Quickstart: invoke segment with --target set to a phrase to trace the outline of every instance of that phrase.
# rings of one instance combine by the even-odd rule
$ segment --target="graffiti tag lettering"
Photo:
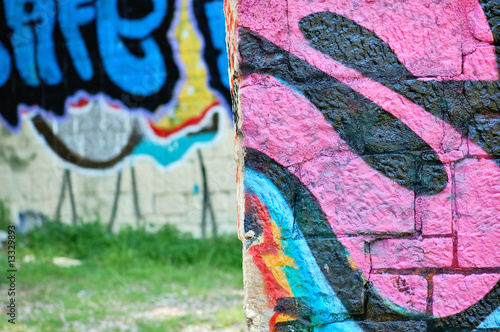
[[[63,116],[65,111],[65,99],[80,90],[93,94],[101,92],[122,102],[131,109],[143,108],[153,113],[159,105],[168,103],[172,97],[174,88],[179,76],[179,71],[174,61],[167,33],[173,17],[174,1],[157,0],[124,2],[116,0],[99,0],[95,1],[35,0],[3,1],[0,5],[0,17],[5,17],[0,23],[0,96],[9,100],[8,105],[1,110],[0,116],[11,127],[18,127],[19,121],[17,105],[22,103],[29,106],[35,105],[58,116]]]

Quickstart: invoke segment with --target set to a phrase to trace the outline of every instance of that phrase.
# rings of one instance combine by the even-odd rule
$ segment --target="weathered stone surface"
[[[390,301],[395,305],[402,307],[409,311],[420,312],[425,312],[427,307],[428,285],[427,280],[423,277],[416,275],[389,275],[385,274],[379,275],[374,274],[370,276],[370,281],[381,295],[381,296]]]
[[[388,268],[401,269],[431,267],[449,267],[452,265],[453,253],[453,242],[452,238],[424,238],[423,240],[395,239],[380,240],[375,242],[370,246],[371,252],[372,267],[379,269]]]
[[[464,305],[468,307],[474,304],[486,295],[497,282],[500,278],[499,274],[488,274],[468,275],[455,274],[451,275],[439,275],[433,277],[433,283],[434,287],[433,294],[433,315],[437,317],[443,317],[455,314],[461,311]]]

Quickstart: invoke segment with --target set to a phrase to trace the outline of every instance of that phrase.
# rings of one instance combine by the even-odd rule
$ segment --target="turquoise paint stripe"
[[[198,143],[207,143],[213,141],[217,133],[203,133],[192,136],[183,136],[165,145],[160,144],[147,140],[142,141],[133,151],[132,154],[137,156],[142,155],[153,157],[160,165],[167,166],[182,159],[187,154],[188,150]]]
[[[312,254],[302,233],[297,227],[291,210],[282,195],[272,182],[262,174],[247,168],[244,177],[245,190],[253,193],[266,205],[273,220],[282,231],[285,240],[282,240],[283,249],[286,255],[295,258],[297,269],[285,266],[284,270],[295,297],[302,297],[307,301],[307,305],[313,309],[311,320],[314,325],[330,324],[334,316],[345,319],[347,315],[347,311],[334,291],[326,281]],[[315,328],[315,331],[340,331],[363,332],[354,322],[344,322],[334,330],[326,326]]]
[[[497,308],[494,312],[487,317],[478,327],[480,329],[499,329],[500,327],[500,308]]]
[[[342,322],[330,324],[319,327],[315,327],[314,330],[316,332],[355,332],[362,331],[355,322],[351,321],[344,321],[346,322]]]

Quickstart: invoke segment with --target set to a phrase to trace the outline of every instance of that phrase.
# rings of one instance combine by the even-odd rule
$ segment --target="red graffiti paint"
[[[149,125],[157,137],[165,138],[170,136],[190,126],[195,126],[199,124],[204,120],[211,109],[215,106],[221,104],[217,101],[216,101],[210,105],[199,115],[195,117],[191,118],[187,121],[178,126],[171,129],[162,129],[155,125],[152,121],[148,121]]]
[[[73,107],[82,107],[86,106],[89,102],[87,98],[83,98],[79,99],[77,102],[71,103],[72,108]]]
[[[252,245],[248,250],[252,256],[254,262],[262,274],[264,279],[265,290],[268,297],[269,305],[274,308],[277,299],[283,297],[288,297],[291,295],[279,282],[274,276],[269,267],[264,260],[264,256],[276,256],[280,254],[280,248],[276,242],[271,227],[270,216],[266,206],[262,203],[256,195],[252,194],[247,194],[245,200],[245,211],[253,210],[253,216],[257,217],[258,221],[262,228],[262,234],[260,239],[257,239],[261,243]]]

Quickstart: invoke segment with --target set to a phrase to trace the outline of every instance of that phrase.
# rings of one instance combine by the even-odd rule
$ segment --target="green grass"
[[[10,216],[10,210],[7,203],[1,200],[0,201],[0,230],[4,230],[4,232],[11,223]]]
[[[23,239],[30,253],[39,256],[65,256],[79,259],[94,260],[123,269],[123,264],[152,261],[167,264],[190,264],[203,262],[219,268],[241,268],[241,244],[236,236],[224,236],[217,239],[200,240],[181,232],[170,226],[166,225],[155,233],[147,232],[144,228],[135,230],[130,227],[124,228],[117,233],[108,233],[100,223],[96,221],[85,223],[76,227],[60,223],[46,223],[43,228],[31,233]]]
[[[106,233],[99,223],[93,222],[76,227],[54,223],[46,223],[43,228],[35,230],[25,237],[18,236],[17,255],[18,269],[16,282],[18,310],[16,327],[7,323],[4,308],[0,309],[0,330],[19,331],[180,331],[189,326],[198,327],[199,332],[231,328],[233,332],[243,330],[241,251],[241,244],[235,235],[207,240],[195,239],[170,227],[166,226],[157,233],[149,233],[144,230],[123,229],[115,234]],[[70,267],[56,266],[52,258],[61,256],[81,260],[81,265]],[[1,300],[6,298],[6,282],[3,277],[0,281]],[[6,266],[6,254],[3,250],[0,255],[0,265]]]

